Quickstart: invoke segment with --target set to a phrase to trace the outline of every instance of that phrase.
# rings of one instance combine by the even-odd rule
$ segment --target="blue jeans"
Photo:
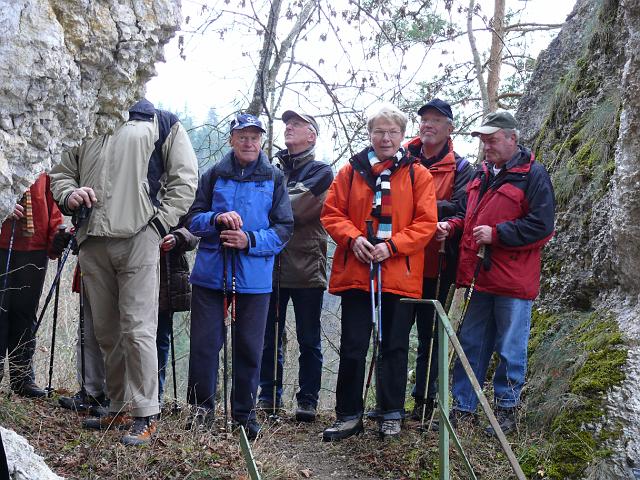
[[[501,408],[513,408],[519,404],[521,391],[525,381],[532,301],[478,292],[474,292],[472,296],[460,335],[460,342],[480,385],[483,385],[491,357],[494,351],[498,354],[499,362],[493,379],[495,403]],[[454,407],[464,411],[475,412],[478,400],[458,358],[454,367],[452,392],[454,399]]]
[[[157,329],[156,342],[158,361],[158,398],[161,403],[164,390],[166,371],[168,361],[171,337],[171,332],[173,325],[173,314],[169,311],[159,311],[158,316],[158,324]]]
[[[296,396],[298,404],[309,403],[317,407],[321,378],[323,358],[321,347],[321,336],[320,319],[324,292],[324,288],[305,288],[293,289],[281,288],[280,292],[278,328],[278,357],[276,399],[276,404],[280,405],[281,401],[283,378],[283,360],[282,343],[288,303],[290,298],[293,304],[296,324],[296,334],[300,352],[298,378],[299,390]],[[273,402],[274,366],[274,346],[276,307],[276,295],[275,290],[271,296],[264,341],[260,375],[260,392],[259,399],[269,402]]]

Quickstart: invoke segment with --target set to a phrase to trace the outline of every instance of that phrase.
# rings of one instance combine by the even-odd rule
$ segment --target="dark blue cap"
[[[250,127],[255,127],[259,129],[264,133],[267,131],[263,128],[261,121],[256,116],[249,114],[239,114],[232,121],[230,125],[230,133],[235,130],[239,130]]]
[[[418,110],[417,114],[420,115],[424,114],[428,109],[434,109],[451,120],[453,120],[453,114],[450,105],[446,102],[437,98],[435,98],[424,105]]]

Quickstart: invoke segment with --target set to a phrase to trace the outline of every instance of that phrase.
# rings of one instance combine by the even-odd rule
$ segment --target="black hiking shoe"
[[[215,416],[215,412],[206,408],[200,407],[192,407],[192,411],[189,416],[186,423],[185,428],[187,430],[206,429],[211,428],[214,424]]]
[[[262,411],[269,414],[273,412],[274,408],[273,401],[268,399],[259,399],[256,405],[256,410]],[[282,410],[283,406],[281,401],[277,401],[275,411],[277,413]]]
[[[261,432],[261,426],[256,419],[250,419],[244,422],[234,421],[234,425],[235,429],[239,430],[240,426],[244,427],[246,435],[248,440],[255,440]]]
[[[60,406],[66,409],[73,410],[79,412],[86,411],[90,411],[92,407],[106,407],[110,404],[104,393],[96,397],[95,397],[81,390],[72,396],[68,397],[64,396],[59,397],[58,401]],[[99,417],[104,415],[95,415]]]
[[[144,417],[135,417],[132,425],[128,432],[121,438],[121,443],[130,446],[137,446],[149,444],[157,431],[157,419],[155,415]]]
[[[41,398],[46,396],[46,391],[38,386],[31,380],[26,380],[26,381],[18,385],[12,387],[13,391],[18,395],[25,397],[34,398]]]
[[[426,402],[420,402],[417,399],[409,419],[420,421],[422,420],[423,406],[425,411],[424,415],[425,421],[429,421],[435,406],[435,402],[433,398],[428,398]]]
[[[474,412],[465,411],[457,409],[452,409],[449,413],[449,421],[452,427],[455,428],[466,425],[477,425],[478,421],[477,416]]]
[[[354,435],[360,434],[364,431],[362,417],[355,418],[357,419],[347,420],[337,419],[332,426],[323,431],[323,441],[337,441],[345,439]]]
[[[495,415],[499,425],[505,435],[516,429],[517,425],[516,420],[516,408],[508,408],[496,407],[495,411]],[[484,431],[489,436],[497,437],[496,432],[490,424]]]
[[[316,418],[317,413],[316,406],[309,402],[300,402],[295,412],[295,417],[296,421],[301,422],[314,422]]]

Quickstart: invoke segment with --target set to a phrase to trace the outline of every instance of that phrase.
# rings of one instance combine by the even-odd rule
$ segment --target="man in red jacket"
[[[527,351],[532,303],[539,293],[541,248],[548,242],[554,231],[555,202],[552,184],[544,166],[535,160],[531,151],[518,144],[518,131],[515,119],[506,111],[488,114],[481,126],[470,133],[474,136],[479,136],[484,146],[485,160],[478,168],[467,189],[468,197],[465,219],[456,218],[438,224],[437,239],[442,240],[457,230],[462,231],[457,278],[457,286],[468,287],[476,278],[475,287],[460,334],[460,341],[478,381],[483,385],[492,353],[496,352],[499,359],[493,381],[497,420],[505,433],[516,428],[516,408],[520,402],[520,394],[525,381],[527,362]],[[454,408],[451,412],[452,423],[456,424],[463,419],[475,421],[475,412],[478,400],[461,364],[458,360],[454,368],[452,392],[454,399]],[[486,251],[484,261],[477,254],[483,245]],[[493,428],[489,427],[486,433],[495,434]]]
[[[5,356],[8,355],[10,384],[12,390],[19,395],[30,397],[43,397],[47,393],[35,384],[35,377],[32,365],[32,359],[35,349],[35,339],[33,332],[36,321],[36,313],[45,278],[48,259],[53,240],[62,221],[62,216],[52,196],[49,186],[49,177],[43,173],[24,195],[20,203],[16,205],[12,214],[2,225],[0,236],[0,264],[4,275],[13,230],[13,239],[8,278],[2,280],[2,285],[6,285],[6,290],[1,295],[2,300],[0,320],[0,379]]]

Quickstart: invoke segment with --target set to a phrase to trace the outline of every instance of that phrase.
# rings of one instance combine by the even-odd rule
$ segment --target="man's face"
[[[516,136],[514,133],[506,134],[504,130],[500,130],[492,134],[481,134],[479,139],[483,142],[485,159],[498,167],[501,167],[509,161],[517,151],[517,145]]]
[[[316,135],[310,124],[298,117],[294,117],[286,123],[284,137],[287,148],[291,154],[299,153],[307,149],[312,145],[315,144],[316,139]]]
[[[421,142],[426,145],[431,146],[436,146],[444,143],[449,137],[453,131],[453,127],[448,118],[433,108],[428,108],[421,117],[419,132]]]
[[[230,144],[233,149],[235,158],[237,159],[240,164],[244,166],[256,160],[259,156],[261,146],[262,136],[261,130],[255,127],[248,127],[240,130],[233,130],[230,139]]]
[[[385,160],[396,154],[403,139],[404,133],[398,124],[384,118],[379,118],[373,122],[370,134],[370,140],[376,155],[381,160]]]

